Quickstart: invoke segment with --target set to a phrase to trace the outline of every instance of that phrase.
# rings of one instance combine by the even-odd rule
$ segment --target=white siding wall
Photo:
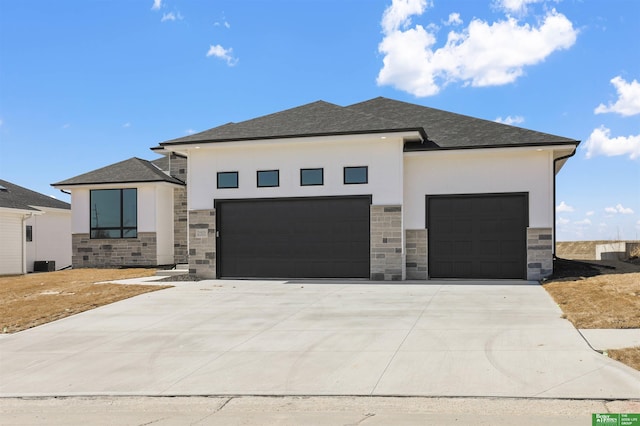
[[[40,210],[45,213],[28,219],[24,225],[32,225],[32,242],[26,242],[27,256],[27,272],[33,272],[34,268],[34,261],[41,261],[51,260],[55,261],[56,269],[60,269],[71,265],[71,210],[51,209],[36,207]]]
[[[158,264],[170,264],[174,263],[174,252],[173,211],[173,188],[165,186],[161,187],[159,185],[156,189],[156,207],[157,217],[156,215],[157,260]]]
[[[425,227],[425,195],[489,193],[522,192],[529,192],[529,227],[553,227],[553,171],[552,151],[539,151],[532,148],[527,150],[521,149],[505,149],[471,150],[411,153],[406,155],[404,168],[405,172],[404,188],[405,196],[404,220],[406,229],[419,229]]]
[[[23,240],[24,236],[22,218],[22,214],[3,211],[0,211],[0,275],[19,274],[23,273]]]
[[[304,197],[373,194],[373,204],[402,204],[402,166],[402,143],[399,138],[371,136],[367,138],[326,138],[307,141],[303,139],[238,143],[222,143],[189,150],[189,172],[188,201],[190,210],[213,208],[213,199],[229,199],[283,197]],[[344,166],[368,166],[369,184],[343,185],[343,170]],[[324,168],[324,186],[300,186],[300,168]],[[256,171],[275,169],[280,170],[280,186],[275,188],[258,188],[256,184]],[[216,172],[239,171],[239,189],[216,189]]]

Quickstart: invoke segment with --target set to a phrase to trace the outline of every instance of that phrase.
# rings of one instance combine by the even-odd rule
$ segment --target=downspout
[[[573,157],[577,152],[577,144],[573,151],[570,155],[563,156],[553,160],[553,168],[552,172],[553,174],[553,219],[552,223],[553,229],[553,238],[552,255],[553,259],[556,259],[556,240],[557,236],[556,229],[556,171],[556,162],[567,159]]]
[[[21,235],[22,235],[21,241],[22,247],[21,272],[23,275],[27,273],[26,260],[26,227],[25,222],[36,215],[33,213],[29,213],[22,216],[22,231]]]

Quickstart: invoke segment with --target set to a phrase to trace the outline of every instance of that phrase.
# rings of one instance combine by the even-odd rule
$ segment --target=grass
[[[573,281],[553,282],[548,283],[543,286],[550,294],[576,328],[587,329],[615,329],[640,328],[640,273],[629,273],[627,274],[613,274],[601,275]]]
[[[95,284],[95,283],[123,279],[151,276],[155,274],[155,269],[79,269],[15,276],[0,277],[0,333],[13,333],[43,324],[98,307],[141,294],[166,288],[171,286],[144,285]]]
[[[572,281],[550,282],[543,286],[558,304],[567,318],[576,328],[585,329],[617,329],[640,328],[640,273],[628,273],[626,274],[615,274],[599,275]],[[640,370],[640,347],[607,350],[608,356],[635,369]]]

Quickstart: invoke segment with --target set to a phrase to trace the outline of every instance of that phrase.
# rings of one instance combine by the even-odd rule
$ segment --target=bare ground
[[[95,283],[122,279],[151,276],[155,274],[155,269],[78,269],[43,273],[37,273],[20,276],[0,277],[0,333],[13,333],[43,324],[98,307],[141,294],[166,288],[171,286],[144,285],[95,284]]]

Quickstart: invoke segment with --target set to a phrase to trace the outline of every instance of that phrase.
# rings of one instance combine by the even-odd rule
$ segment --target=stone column
[[[201,278],[216,279],[216,222],[215,209],[210,210],[193,210],[189,211],[189,273]]]
[[[552,274],[553,272],[552,228],[527,228],[527,280],[540,280]]]
[[[372,205],[370,217],[370,278],[373,280],[404,280],[406,275],[406,268],[403,247],[402,210],[401,205],[386,206]]]
[[[174,263],[188,263],[187,218],[187,187],[174,188]],[[170,175],[186,183],[187,177],[187,159],[179,155],[173,153],[169,155],[169,171]]]
[[[406,230],[406,235],[405,239],[406,243],[406,279],[424,280],[428,279],[427,229],[417,229],[415,230]]]

